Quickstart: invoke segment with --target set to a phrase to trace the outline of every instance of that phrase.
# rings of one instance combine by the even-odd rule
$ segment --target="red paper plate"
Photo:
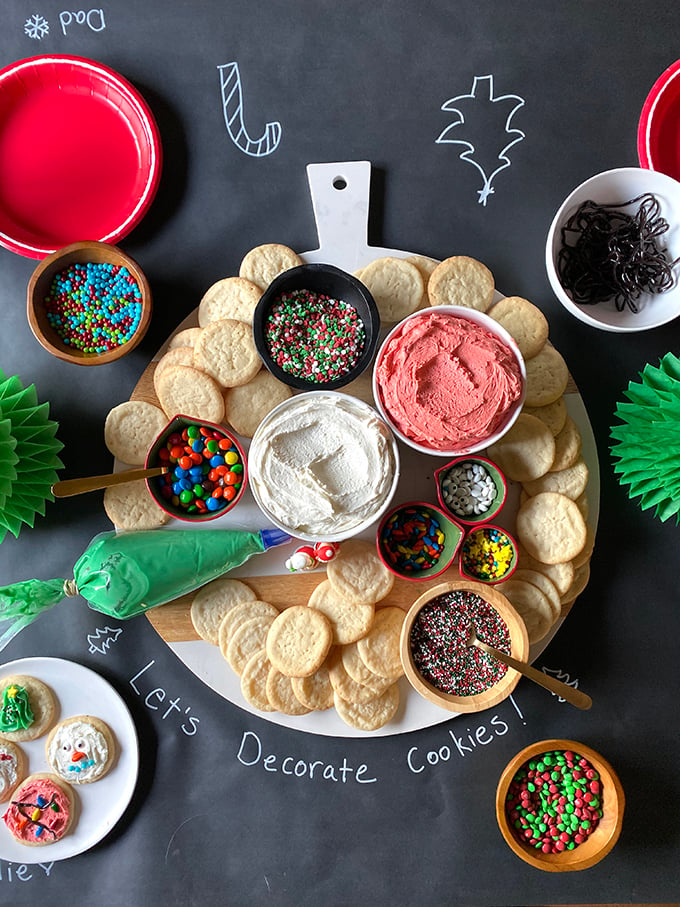
[[[680,179],[680,59],[673,64],[658,78],[645,101],[639,122],[637,139],[639,160],[642,167],[659,171],[675,179]]]
[[[152,201],[160,180],[161,150],[159,130],[145,101],[123,77],[102,64],[80,57],[47,55],[21,60],[0,70],[0,244],[14,252],[33,258],[41,258],[75,241],[94,240],[115,243],[137,224]]]

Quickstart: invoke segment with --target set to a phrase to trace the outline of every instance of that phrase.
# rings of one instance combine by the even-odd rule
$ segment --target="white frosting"
[[[109,758],[109,748],[105,737],[100,730],[88,722],[81,720],[60,724],[56,729],[48,745],[47,758],[54,771],[65,781],[74,784],[95,781],[106,771]]]
[[[0,801],[4,800],[7,796],[14,788],[18,781],[18,767],[15,755],[7,746],[0,742]]]
[[[377,515],[391,493],[396,469],[393,440],[386,425],[369,406],[346,395],[317,392],[294,397],[279,408],[261,424],[254,436],[249,453],[250,482],[256,498],[265,511],[292,532],[321,538],[350,532],[368,519]]]

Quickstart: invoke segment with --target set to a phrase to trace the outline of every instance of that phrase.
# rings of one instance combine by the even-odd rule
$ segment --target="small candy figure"
[[[285,562],[285,567],[291,572],[299,572],[312,570],[318,566],[318,562],[315,553],[315,549],[310,546],[302,546],[295,551]]]
[[[316,558],[319,562],[326,563],[334,559],[339,549],[339,544],[332,542],[316,542],[314,549],[314,553]]]

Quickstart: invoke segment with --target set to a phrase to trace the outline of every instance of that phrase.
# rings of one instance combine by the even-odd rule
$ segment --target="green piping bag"
[[[257,531],[227,530],[161,530],[150,531],[104,532],[96,536],[74,566],[72,579],[28,580],[0,588],[0,651],[26,626],[65,597],[81,595],[92,609],[117,619],[126,620],[179,597],[238,567],[254,555],[291,541],[291,537],[278,529],[265,529]]]

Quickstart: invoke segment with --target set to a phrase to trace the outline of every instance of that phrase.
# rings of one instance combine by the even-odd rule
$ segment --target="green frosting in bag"
[[[17,633],[42,613],[67,596],[81,595],[94,610],[119,619],[131,618],[188,593],[241,565],[253,555],[290,541],[291,537],[277,529],[264,529],[259,531],[182,529],[124,532],[109,531],[96,536],[74,566],[74,580],[56,579],[46,581],[28,580],[0,588],[0,651],[4,648]]]
[[[86,599],[95,610],[120,619],[130,618],[191,591],[244,563],[253,554],[266,550],[259,532],[208,530],[154,530],[140,532],[104,533],[96,537],[74,567],[74,578],[80,595]]]

